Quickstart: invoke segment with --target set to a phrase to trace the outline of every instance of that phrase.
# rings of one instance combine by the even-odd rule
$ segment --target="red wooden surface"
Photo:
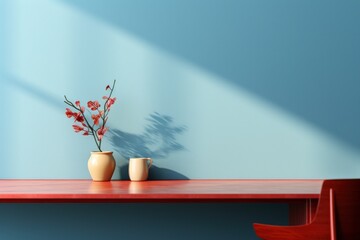
[[[191,202],[232,201],[279,201],[288,202],[313,199],[315,200],[319,198],[322,182],[322,180],[167,180],[136,182],[124,181],[96,182],[88,180],[0,180],[0,202],[136,202],[140,201],[145,202],[170,202],[175,201],[180,202],[193,201]]]

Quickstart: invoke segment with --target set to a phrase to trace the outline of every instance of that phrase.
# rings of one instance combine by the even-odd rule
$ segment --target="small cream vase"
[[[131,181],[143,181],[147,180],[148,176],[148,171],[152,164],[152,159],[150,158],[130,158],[129,163],[129,176]]]
[[[112,177],[115,167],[116,163],[114,158],[113,156],[113,152],[109,151],[106,151],[102,152],[91,152],[91,155],[88,161],[88,168],[93,181],[110,181]]]

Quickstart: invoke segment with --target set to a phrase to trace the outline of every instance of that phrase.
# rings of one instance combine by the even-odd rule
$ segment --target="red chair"
[[[314,219],[309,224],[294,226],[277,226],[254,223],[254,228],[257,236],[264,240],[360,240],[360,179],[344,179],[340,180],[325,180],[322,187],[321,194]]]

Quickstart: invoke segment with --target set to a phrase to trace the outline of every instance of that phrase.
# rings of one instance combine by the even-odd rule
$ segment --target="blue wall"
[[[0,178],[90,178],[86,166],[90,151],[96,149],[92,140],[73,133],[70,120],[64,116],[63,94],[74,100],[101,99],[106,85],[117,79],[115,94],[118,100],[111,113],[109,123],[112,131],[105,140],[105,148],[114,151],[118,166],[113,179],[126,179],[127,157],[140,155],[153,157],[155,165],[150,174],[153,179],[174,178],[334,178],[360,177],[360,93],[360,27],[360,1],[292,1],[284,0],[204,1],[150,1],[20,0],[1,0],[0,5],[0,99],[2,103],[0,149],[2,153],[0,172]],[[90,218],[78,205],[21,206],[21,211],[13,205],[2,205],[1,222],[13,215],[23,219],[41,213],[34,223],[39,224],[47,208],[59,215],[58,207],[66,211],[75,211],[79,221]],[[140,205],[132,208],[140,218],[142,211],[155,211],[161,215],[170,209],[175,216],[198,207]],[[110,219],[127,225],[123,218],[131,217],[125,206],[91,206],[98,212],[108,211]],[[273,208],[273,221],[286,222],[286,209],[281,204]],[[49,216],[59,227],[71,215],[61,215],[57,217]],[[223,213],[212,206],[203,206],[214,213],[215,218],[223,218]],[[13,221],[3,225],[5,233],[14,236],[10,226]],[[203,217],[201,227],[212,226],[208,217]],[[208,234],[219,240],[223,230],[219,227],[219,232]],[[237,218],[230,216],[223,219],[225,226]],[[230,206],[242,213],[246,206]],[[44,230],[51,234],[59,230],[49,227]],[[252,214],[245,214],[248,223],[252,221]],[[218,207],[231,209],[227,204]],[[121,236],[120,230],[112,236]],[[150,213],[145,219],[153,219]],[[155,232],[161,228],[153,226]],[[259,219],[268,217],[260,214]],[[39,239],[34,232],[33,239]],[[181,221],[174,219],[181,226]]]

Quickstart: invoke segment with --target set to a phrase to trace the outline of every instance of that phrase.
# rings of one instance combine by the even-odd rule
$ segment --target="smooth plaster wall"
[[[107,149],[114,150],[118,166],[113,179],[126,179],[127,158],[131,156],[153,156],[155,165],[150,174],[152,179],[243,178],[337,178],[360,177],[360,93],[360,54],[359,1],[290,1],[286,0],[206,1],[104,1],[66,0],[0,0],[0,100],[2,104],[0,131],[2,135],[0,142],[1,159],[0,178],[90,178],[85,164],[94,146],[91,139],[73,133],[70,120],[65,117],[63,95],[84,102],[102,97],[106,85],[117,79],[115,94],[118,100],[110,115],[109,124],[112,130],[104,144]],[[89,219],[88,214],[78,205],[20,206],[21,210],[13,205],[1,205],[1,233],[19,240],[24,233],[11,230],[15,222],[24,227],[29,223],[14,219],[31,217],[36,227],[45,224],[44,233],[54,234],[58,232],[43,220],[47,215],[57,226],[64,226],[68,215],[48,216],[46,212],[74,211],[80,222]],[[112,222],[120,219],[130,238],[129,224],[121,218],[130,218],[127,206],[90,205],[99,212],[106,210]],[[170,209],[176,215],[182,214],[184,206],[155,206],[147,204],[132,208],[140,218],[143,211],[155,211],[161,215]],[[258,219],[272,217],[273,222],[286,223],[286,205],[274,206],[270,215],[259,214]],[[254,212],[241,215],[250,223],[259,205],[223,206],[218,207]],[[211,206],[205,206],[226,226],[237,219],[235,215],[223,217],[223,211]],[[254,239],[249,226],[225,239],[238,239],[241,231],[250,239]],[[207,234],[217,240],[223,235],[222,228],[210,228],[215,231]],[[202,216],[200,227],[212,226],[208,217]],[[191,208],[197,209],[198,205],[190,205],[188,218],[191,223],[198,225],[191,215]],[[30,231],[27,239],[42,239]],[[181,228],[186,226],[184,222],[174,220]],[[86,233],[74,230],[74,237]],[[154,216],[150,214],[144,218],[151,222]],[[100,231],[87,237],[101,235]],[[13,215],[14,221],[5,221]],[[162,230],[157,224],[154,230]]]

